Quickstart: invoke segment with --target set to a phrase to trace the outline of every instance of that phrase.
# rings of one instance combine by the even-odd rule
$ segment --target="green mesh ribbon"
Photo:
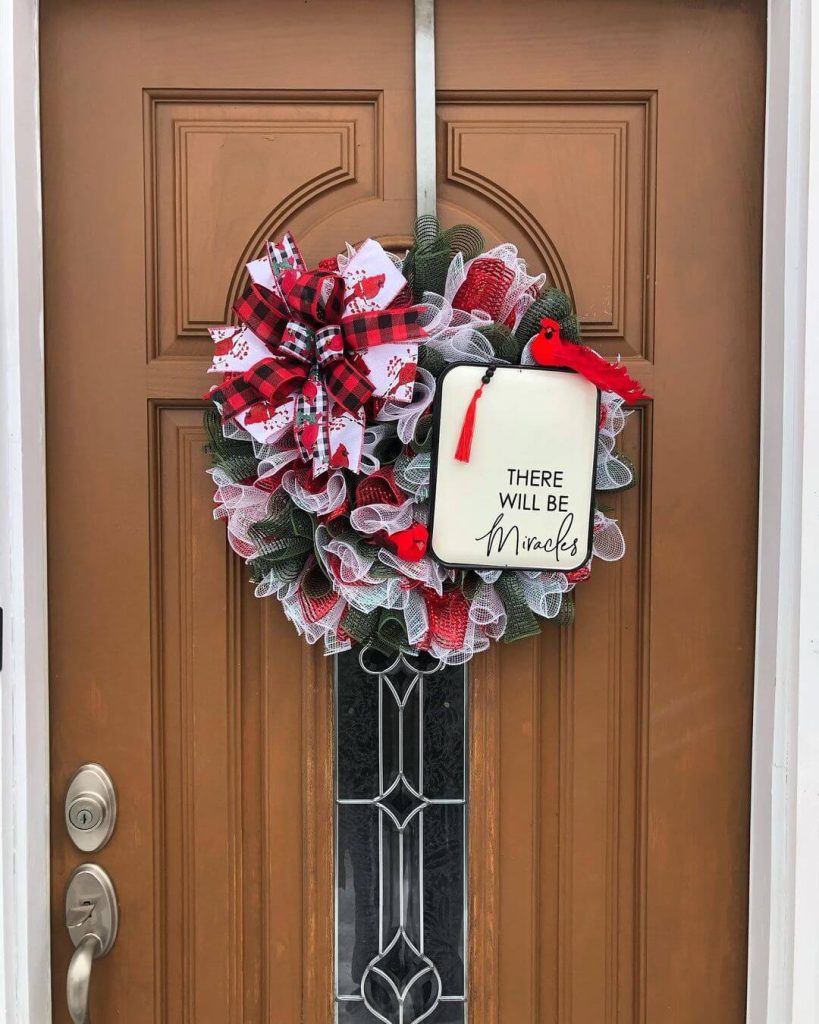
[[[260,552],[248,561],[257,582],[272,569],[276,570],[277,577],[287,579],[295,578],[303,566],[307,556],[313,550],[314,536],[314,524],[309,514],[299,509],[285,492],[279,491],[271,495],[267,517],[248,528],[248,533]]]
[[[437,378],[446,366],[446,359],[440,352],[422,343],[419,347],[418,361],[418,365],[429,372],[432,376]]]
[[[400,612],[387,609],[377,609],[369,613],[365,613],[350,607],[341,621],[341,626],[353,640],[362,646],[369,646],[384,654],[394,654],[400,649],[408,647],[408,643],[405,624]]]
[[[480,578],[473,570],[459,570],[456,580],[457,585],[463,594],[467,601],[471,602],[484,582]]]
[[[427,453],[431,452],[433,436],[433,418],[430,414],[420,418],[416,426],[410,446],[415,454]]]
[[[524,314],[514,333],[519,342],[523,345],[539,331],[542,319],[551,318],[560,324],[562,338],[568,341],[579,343],[581,339],[579,323],[572,309],[571,301],[567,295],[559,289],[548,287],[543,289]]]
[[[403,272],[411,287],[416,301],[421,301],[425,290],[443,295],[448,271],[453,258],[460,252],[466,262],[479,255],[484,247],[484,239],[480,231],[472,225],[459,224],[443,231],[436,216],[424,215],[417,219],[414,229],[414,241],[405,258]]]
[[[204,415],[204,424],[208,439],[204,447],[204,452],[211,457],[213,466],[222,469],[232,481],[236,482],[256,477],[258,465],[251,442],[225,438],[222,432],[221,417],[214,408],[209,408]]]
[[[305,556],[301,555],[282,561],[270,556],[261,555],[247,560],[250,571],[250,578],[253,583],[261,583],[270,573],[274,574],[276,580],[283,583],[295,581],[302,573],[305,562]]]
[[[504,571],[494,585],[504,605],[507,615],[507,627],[503,637],[504,642],[509,643],[525,637],[539,634],[540,626],[537,618],[528,606],[526,602],[522,586],[515,572]]]
[[[477,329],[491,344],[495,356],[499,359],[514,363],[519,363],[521,353],[525,343],[506,326],[498,323],[493,323]]]
[[[575,614],[575,600],[573,592],[568,592],[563,595],[559,612],[555,619],[560,626],[569,626],[574,622]]]

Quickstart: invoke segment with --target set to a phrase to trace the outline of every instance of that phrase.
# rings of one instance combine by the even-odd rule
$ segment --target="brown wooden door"
[[[65,880],[82,857],[66,838],[61,803],[70,773],[88,759],[105,764],[119,788],[120,817],[112,843],[95,858],[114,876],[122,908],[117,947],[93,969],[91,1018],[128,1024],[258,1022],[325,1024],[332,1019],[331,664],[297,638],[273,600],[258,602],[211,515],[199,401],[210,347],[204,326],[223,319],[245,263],[265,236],[291,225],[311,261],[369,233],[400,247],[414,220],[411,0],[313,0],[303,3],[51,0],[43,5],[42,48],[46,256],[53,822],[53,949],[55,1020],[65,1021],[64,980],[70,950],[61,909]],[[640,487],[614,502],[630,549],[624,562],[602,568],[578,596],[577,625],[489,652],[472,669],[470,1020],[475,1024],[738,1023],[744,1018],[748,801],[754,600],[761,182],[764,93],[764,2],[438,0],[440,211],[444,221],[471,220],[493,241],[509,239],[574,296],[590,344],[626,358],[657,401],[632,417],[625,446],[642,473]]]

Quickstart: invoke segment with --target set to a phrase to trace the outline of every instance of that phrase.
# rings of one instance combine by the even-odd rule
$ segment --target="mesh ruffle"
[[[529,275],[524,260],[519,258],[517,247],[510,243],[503,243],[481,254],[473,260],[465,263],[462,255],[458,254],[452,261],[447,277],[444,296],[448,302],[461,308],[486,314],[494,321],[501,324],[508,323],[514,328],[547,282],[547,274]],[[498,296],[495,289],[488,289],[489,303],[473,306],[462,292],[470,272],[481,261],[498,261],[506,270],[503,293]]]
[[[487,316],[455,309],[447,299],[440,295],[425,292],[424,299],[425,312],[420,321],[427,335],[423,346],[443,357],[444,364],[457,361],[486,362],[493,358],[494,352],[488,339],[481,333],[480,328],[488,326],[490,322]]]
[[[434,399],[436,387],[435,379],[431,373],[419,366],[413,392],[412,400],[408,404],[386,401],[376,417],[380,421],[394,421],[396,425],[396,433],[403,443],[408,444],[413,438],[420,420],[430,407]]]

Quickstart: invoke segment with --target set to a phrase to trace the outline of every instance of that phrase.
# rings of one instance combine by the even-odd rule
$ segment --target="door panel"
[[[91,1014],[132,1024],[291,1021],[325,1024],[332,1019],[332,696],[329,661],[299,640],[273,601],[258,601],[211,513],[201,422],[209,323],[223,321],[260,240],[290,225],[311,261],[372,233],[396,250],[406,245],[414,214],[412,3],[314,0],[305,4],[47,0],[41,16],[49,483],[55,1020],[67,1021],[62,994],[70,951],[61,905],[66,877],[81,858],[64,833],[61,798],[73,769],[90,759],[106,765],[119,788],[120,818],[111,844],[95,858],[115,879],[121,903],[120,934],[112,954],[94,967]],[[759,297],[765,8],[750,0],[709,5],[635,0],[500,3],[441,0],[437,3],[439,208],[444,221],[473,220],[493,243],[508,239],[574,297],[588,341],[611,357],[622,354],[656,399],[632,416],[623,445],[640,471],[640,486],[610,501],[631,549],[622,562],[601,567],[578,594],[577,624],[481,655],[470,670],[470,1020],[476,1024],[743,1021],[756,518]]]

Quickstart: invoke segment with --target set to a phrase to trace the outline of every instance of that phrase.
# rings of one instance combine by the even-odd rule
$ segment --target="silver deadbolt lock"
[[[68,834],[78,849],[84,852],[95,852],[104,847],[112,835],[116,821],[116,795],[110,775],[99,764],[89,763],[79,768],[69,784],[65,800],[65,817]]]

